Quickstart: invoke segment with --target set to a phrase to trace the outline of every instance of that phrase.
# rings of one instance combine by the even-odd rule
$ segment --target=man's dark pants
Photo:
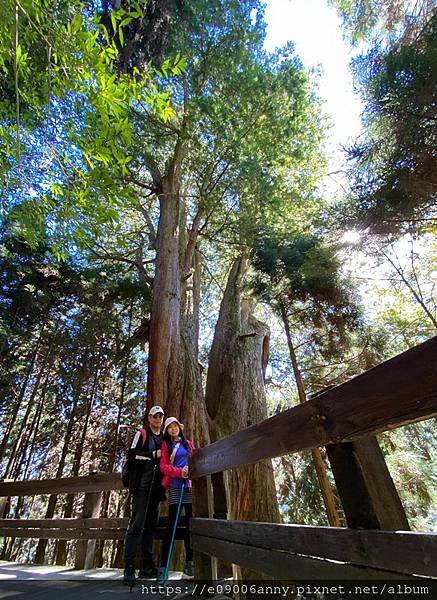
[[[132,569],[135,564],[135,560],[139,543],[141,539],[141,568],[145,568],[153,563],[153,536],[158,524],[159,514],[159,507],[162,494],[161,490],[154,487],[150,490],[150,483],[146,483],[148,477],[143,475],[138,488],[131,496],[131,514],[128,527],[125,538],[125,547],[124,560],[125,568]]]

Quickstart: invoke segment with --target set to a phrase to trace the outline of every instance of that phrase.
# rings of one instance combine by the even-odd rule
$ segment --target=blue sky
[[[340,148],[358,136],[360,132],[360,119],[361,105],[358,98],[353,92],[352,79],[349,67],[352,54],[347,42],[342,39],[341,20],[334,8],[327,5],[326,0],[266,0],[266,12],[265,17],[268,24],[266,46],[270,51],[290,40],[295,43],[296,52],[306,67],[319,69],[321,75],[317,76],[320,97],[325,101],[325,109],[333,122],[328,141],[328,154],[330,158],[329,170],[334,171],[342,167],[344,159]]]

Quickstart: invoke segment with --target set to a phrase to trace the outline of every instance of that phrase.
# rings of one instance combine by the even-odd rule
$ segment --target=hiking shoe
[[[123,584],[126,585],[131,586],[131,587],[135,585],[136,578],[135,577],[135,570],[133,567],[129,567],[124,569]]]
[[[187,561],[185,565],[184,572],[183,570],[182,578],[187,579],[194,579],[194,568],[193,561]]]
[[[157,583],[165,584],[166,581],[165,576],[165,571],[166,571],[165,567],[160,567],[157,572],[157,576],[156,577]]]
[[[138,577],[138,579],[154,579],[157,577],[158,571],[157,567],[153,564],[148,564],[150,565],[145,566],[139,570]]]

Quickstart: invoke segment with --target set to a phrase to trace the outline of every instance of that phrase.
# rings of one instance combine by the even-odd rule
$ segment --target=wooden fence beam
[[[83,492],[96,492],[114,490],[122,490],[123,486],[121,481],[121,477],[119,473],[94,473],[89,475],[84,476],[49,479],[33,480],[9,482],[0,482],[0,497],[5,496],[26,496]]]
[[[190,473],[194,479],[202,476],[294,452],[335,443],[355,440],[363,436],[394,428],[437,415],[437,336],[403,353],[338,386],[325,391],[309,400],[244,430],[235,433],[193,453],[190,463]]]
[[[226,492],[223,473],[214,473],[211,477],[213,490],[214,504],[214,518],[226,519],[228,514]]]
[[[255,522],[214,520],[208,519],[192,519],[192,531],[194,540],[199,536],[208,537],[214,540],[222,540],[240,544],[246,544],[248,548],[253,546],[267,550],[274,549],[278,551],[329,559],[336,561],[347,562],[360,566],[369,567],[408,574],[414,574],[437,577],[437,564],[435,560],[437,553],[437,533],[403,532],[389,532],[373,530],[357,530],[344,528],[275,524]]]
[[[125,530],[117,529],[67,529],[45,528],[2,528],[0,530],[0,537],[11,538],[40,539],[45,539],[82,540],[95,540],[106,539],[110,540],[114,539],[121,540],[125,538]]]
[[[43,528],[27,528],[23,527],[17,528],[13,527],[9,528],[5,527],[0,527],[0,537],[11,538],[40,539],[92,540],[124,540],[125,534],[125,529],[107,528],[100,529],[96,528],[69,529],[45,527]],[[163,540],[167,529],[163,527],[155,531],[154,539],[159,540]],[[184,540],[185,532],[185,527],[178,527],[176,531],[176,540]]]
[[[126,529],[129,519],[121,517],[117,518],[112,518],[76,518],[20,519],[0,519],[0,529],[5,528],[47,528],[74,529],[78,530],[87,529],[115,529],[119,528]]]
[[[195,535],[193,541],[195,551],[216,556],[229,562],[264,573],[273,577],[290,581],[308,580],[312,581],[319,580],[351,580],[355,581],[364,580],[399,580],[399,573],[383,570],[352,565],[319,558],[286,553],[273,549],[266,549],[204,536]],[[402,575],[403,580],[413,578],[407,575]]]
[[[111,518],[71,518],[49,519],[0,519],[0,529],[6,528],[10,529],[14,528],[39,529],[41,528],[86,530],[91,529],[126,529],[129,521],[128,517],[113,517]],[[160,516],[158,523],[158,528],[166,529],[168,521],[168,516]],[[182,515],[178,522],[180,527],[185,527],[188,525],[186,516]]]

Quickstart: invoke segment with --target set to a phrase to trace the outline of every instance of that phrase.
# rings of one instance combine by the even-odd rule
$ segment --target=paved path
[[[75,570],[71,568],[62,566],[44,566],[0,561],[0,600],[141,600],[180,600],[188,598],[195,600],[200,597],[192,591],[195,584],[181,579],[181,572],[170,572],[170,577],[166,587],[159,588],[155,580],[142,580],[131,590],[122,583],[123,570],[119,569],[111,569]],[[221,596],[215,596],[214,600],[228,600]]]
[[[123,599],[128,600],[162,598],[161,593],[149,593],[149,587],[156,586],[156,582],[152,580],[139,582],[132,590],[122,584],[123,571],[119,569],[109,569],[77,570],[68,567],[58,566],[44,566],[28,564],[23,564],[0,561],[0,599],[21,600],[92,600],[96,599],[107,600],[116,600]],[[180,578],[181,573],[171,572],[169,586],[179,584],[186,585]]]

